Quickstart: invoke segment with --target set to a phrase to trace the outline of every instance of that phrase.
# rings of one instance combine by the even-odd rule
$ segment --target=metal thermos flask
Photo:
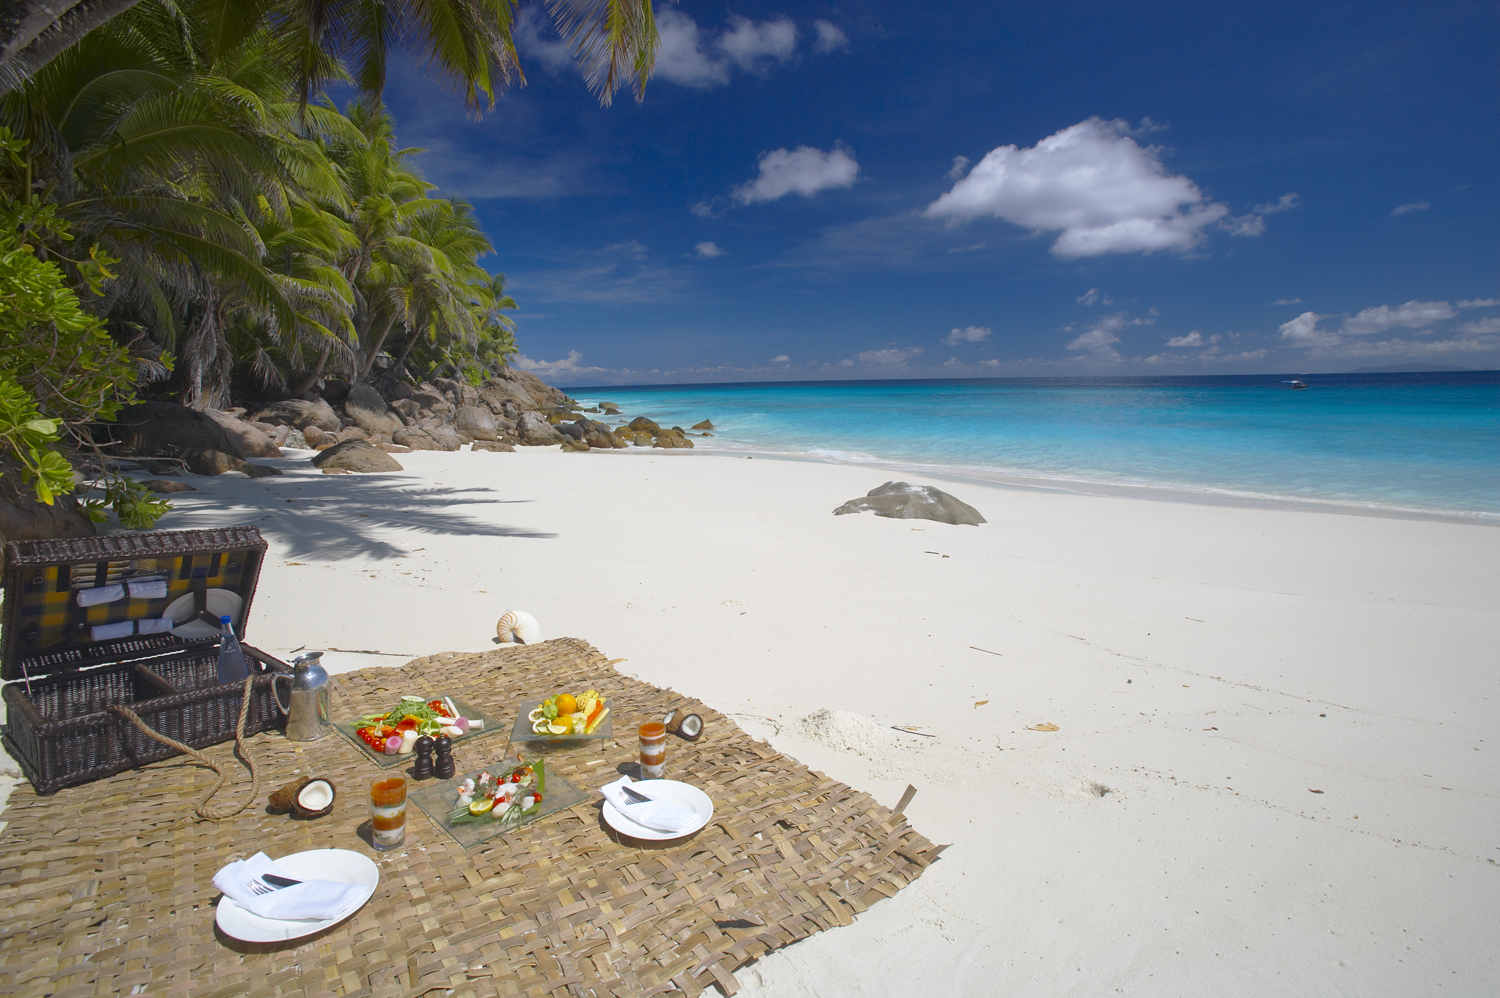
[[[280,675],[273,678],[272,688],[278,708],[287,716],[286,737],[293,741],[310,741],[318,739],[332,731],[333,727],[330,717],[330,677],[319,662],[322,652],[310,652],[298,655],[293,661],[294,672],[292,676]],[[283,679],[289,683],[289,703],[283,705],[279,684]]]

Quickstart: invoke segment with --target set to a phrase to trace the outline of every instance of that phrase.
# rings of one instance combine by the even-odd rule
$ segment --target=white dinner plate
[[[687,831],[672,833],[649,828],[632,820],[607,800],[603,803],[603,817],[610,826],[620,833],[635,839],[661,841],[674,839],[695,833],[707,824],[713,813],[713,802],[702,790],[689,784],[671,780],[642,780],[630,784],[645,796],[666,802],[695,813],[700,820]]]
[[[362,853],[341,849],[326,848],[305,851],[276,859],[275,863],[293,879],[310,880],[316,879],[364,885],[367,889],[365,896],[340,919],[270,919],[249,912],[225,895],[219,899],[215,922],[225,934],[242,941],[254,943],[270,943],[294,939],[321,931],[355,914],[373,894],[379,882],[378,866]]]
[[[194,593],[188,593],[176,600],[168,606],[164,615],[174,621],[173,633],[181,637],[194,638],[215,636],[220,632],[220,627],[194,617]],[[215,617],[230,616],[238,633],[240,625],[240,612],[243,606],[243,598],[233,591],[219,588],[206,589],[205,603],[207,611]]]

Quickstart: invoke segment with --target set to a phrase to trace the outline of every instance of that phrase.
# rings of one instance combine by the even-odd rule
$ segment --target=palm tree
[[[377,97],[383,89],[392,47],[403,47],[423,61],[438,78],[461,93],[472,112],[493,106],[495,98],[511,84],[524,81],[514,45],[513,29],[520,0],[218,0],[226,25],[269,21],[296,46],[300,103],[305,107],[328,79],[336,58],[351,62],[356,81],[368,96]],[[658,41],[651,0],[545,0],[560,34],[572,45],[589,87],[606,106],[628,78],[639,101],[652,70]],[[94,29],[132,8],[138,0],[6,0],[9,8],[0,20],[0,95],[15,89]]]

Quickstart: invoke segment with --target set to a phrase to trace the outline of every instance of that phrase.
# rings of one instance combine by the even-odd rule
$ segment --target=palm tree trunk
[[[420,337],[418,333],[413,330],[410,334],[400,357],[393,366],[393,370],[399,372],[403,369],[407,359],[415,345]]]
[[[321,376],[331,352],[332,342],[326,342],[314,366],[303,379],[298,382],[291,390],[291,397],[297,398],[314,386]]]
[[[139,0],[6,0],[0,7],[0,96],[19,87],[57,55],[107,20],[133,7]]]
[[[396,317],[392,312],[386,320],[379,335],[371,346],[363,364],[355,380],[362,380],[367,377],[383,344],[394,324]]]

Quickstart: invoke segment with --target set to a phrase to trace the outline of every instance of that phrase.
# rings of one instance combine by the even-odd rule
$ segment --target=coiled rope
[[[209,804],[226,782],[227,776],[219,765],[197,749],[152,730],[133,710],[122,705],[112,705],[109,709],[129,720],[142,733],[156,741],[182,752],[214,771],[218,779],[205,797],[195,806],[194,811],[200,818],[216,822],[236,816],[252,804],[259,796],[259,776],[254,759],[245,741],[245,732],[255,675],[252,673],[246,677],[243,689],[242,703],[235,731],[235,742],[241,758],[251,774],[252,785],[249,797],[237,806],[212,808]]]

